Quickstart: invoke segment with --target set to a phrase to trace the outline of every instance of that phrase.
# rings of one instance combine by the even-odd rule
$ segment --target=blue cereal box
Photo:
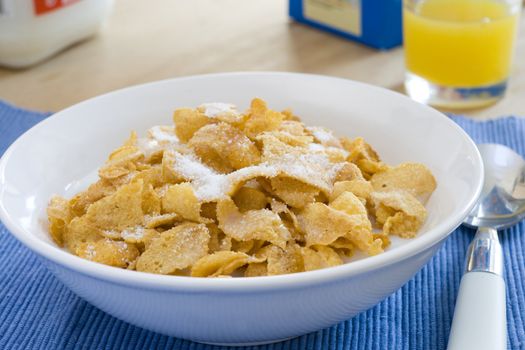
[[[402,41],[402,0],[289,0],[289,13],[291,17],[300,22],[325,30],[379,49],[388,49],[400,45]]]

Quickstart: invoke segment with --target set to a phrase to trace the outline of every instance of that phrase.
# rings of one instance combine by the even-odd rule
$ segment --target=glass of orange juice
[[[405,58],[407,71],[405,81],[406,92],[415,100],[439,107],[456,108],[467,108],[483,106],[494,102],[503,97],[508,81],[517,32],[517,27],[522,0],[404,0],[403,18]]]

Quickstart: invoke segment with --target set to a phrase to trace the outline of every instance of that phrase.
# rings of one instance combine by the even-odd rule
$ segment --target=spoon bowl
[[[483,189],[477,204],[465,220],[464,224],[470,227],[490,227],[500,230],[514,225],[525,218],[525,160],[518,154],[511,149],[505,146],[496,144],[482,144],[478,146],[484,164],[485,180]]]

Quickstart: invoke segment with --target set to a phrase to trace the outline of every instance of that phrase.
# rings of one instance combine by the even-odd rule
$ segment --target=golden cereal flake
[[[135,160],[135,157],[141,157],[139,156],[135,156],[138,150],[135,145],[136,144],[137,136],[136,132],[133,131],[123,145],[115,150],[109,155],[107,163],[117,162],[125,160]]]
[[[143,222],[142,199],[143,183],[142,179],[138,181],[122,186],[112,195],[105,197],[90,205],[86,214],[87,219],[95,226],[101,229],[108,230],[121,230],[127,227],[142,224]]]
[[[174,112],[173,119],[175,126],[175,133],[178,138],[180,142],[185,143],[189,141],[195,132],[204,126],[211,122],[209,118],[197,110],[189,108],[179,108]]]
[[[177,156],[181,154],[172,150],[170,150],[163,153],[163,157],[161,163],[161,177],[163,182],[163,186],[166,186],[168,184],[174,184],[179,183],[184,181],[184,177],[178,172],[175,166]]]
[[[318,188],[311,186],[293,178],[278,176],[269,180],[274,194],[282,200],[288,205],[295,208],[302,208],[306,205],[315,201],[316,196],[318,196],[320,192]]]
[[[101,178],[112,179],[125,175],[136,168],[136,163],[144,159],[144,155],[139,148],[134,145],[136,142],[136,133],[133,132],[128,140],[125,144],[111,153],[106,163],[99,171],[99,175]]]
[[[382,243],[382,249],[385,249],[390,246],[391,242],[389,237],[388,236],[388,235],[381,233],[374,233],[373,236],[374,241],[378,239],[380,239]]]
[[[228,251],[232,250],[232,243],[233,239],[231,237],[224,235],[225,236],[221,239],[219,247],[219,251]]]
[[[162,186],[165,184],[162,173],[162,165],[158,164],[159,165],[154,165],[137,173],[133,176],[132,181],[136,181],[142,179],[145,187],[150,185],[155,188]]]
[[[297,218],[302,230],[305,234],[306,242],[306,246],[318,245],[328,245],[340,237],[344,237],[351,230],[357,225],[354,218],[344,213],[334,209],[322,203],[317,202],[309,204],[298,214]]]
[[[295,230],[300,230],[300,226],[295,213],[285,204],[273,198],[272,197],[270,204],[271,210],[283,218],[283,216],[291,221],[293,226]]]
[[[351,242],[360,250],[370,255],[375,255],[382,252],[382,241],[378,239],[375,239],[373,233],[370,222],[367,218],[363,218],[363,216],[355,215],[351,215],[355,222],[355,226],[349,231],[345,237]]]
[[[288,145],[292,146],[307,147],[313,140],[311,136],[305,135],[294,135],[287,131],[279,130],[271,131],[262,133],[262,134],[256,138],[259,140],[260,136],[269,135]]]
[[[228,123],[234,125],[238,125],[243,121],[243,117],[238,111],[236,106],[232,104],[226,103],[219,103],[216,102],[212,103],[204,103],[198,106],[196,110],[204,115],[209,118]]]
[[[223,230],[226,235],[239,241],[246,241],[254,239],[268,241],[278,246],[284,247],[287,241],[291,238],[289,232],[283,224],[279,216],[271,211],[266,209],[258,210],[251,210],[241,213],[234,203],[231,199],[219,201],[217,208],[217,216],[219,224],[219,228]]]
[[[343,262],[341,258],[339,256],[332,248],[327,246],[317,245],[318,246],[313,246],[312,249],[316,251],[322,258],[324,262],[327,266],[334,266],[341,265]]]
[[[343,181],[335,182],[331,193],[329,199],[332,203],[338,196],[345,192],[350,192],[357,196],[361,200],[365,202],[369,201],[371,193],[373,192],[373,188],[371,183],[363,179],[354,179],[356,180]]]
[[[262,262],[258,263],[250,263],[246,268],[244,273],[244,277],[254,277],[267,276],[268,274],[267,263],[265,262]]]
[[[387,167],[381,161],[376,151],[367,143],[366,143],[362,137],[358,137],[353,140],[346,138],[341,138],[342,145],[349,153],[347,161],[354,163],[359,167],[366,179],[368,179],[375,173],[383,170]]]
[[[241,241],[232,240],[232,245],[231,250],[233,251],[242,252],[248,254],[252,253],[250,252],[258,251],[265,242],[261,240],[257,240]]]
[[[220,123],[207,125],[198,130],[189,141],[188,144],[194,151],[197,156],[207,165],[222,173],[226,173],[255,164],[260,163],[260,153],[254,143],[237,128],[225,123]]]
[[[215,223],[207,223],[206,225],[210,234],[210,238],[208,246],[210,254],[221,250],[221,243],[222,241],[225,237],[224,233],[218,227]],[[229,250],[231,249],[226,249]]]
[[[129,264],[126,269],[128,270],[132,270],[132,271],[136,270],[136,263],[137,259],[136,259],[130,263]]]
[[[90,243],[95,242],[103,238],[102,231],[99,229],[88,220],[86,216],[78,217],[72,219],[70,223],[68,224],[63,236],[64,244],[71,252],[75,252],[77,248],[80,244],[86,243]]]
[[[181,143],[175,133],[175,127],[167,125],[158,125],[150,128],[147,132],[147,137],[137,139],[136,145],[145,156],[145,162],[151,165],[157,166],[162,160],[165,152],[175,150],[182,152],[188,149],[183,143]]]
[[[115,267],[126,268],[135,261],[139,254],[138,249],[132,244],[121,241],[116,241],[107,238],[94,242],[82,243],[76,248],[76,253],[79,257],[96,262]]]
[[[64,234],[67,227],[72,218],[72,214],[69,205],[69,201],[63,197],[57,196],[53,196],[50,201],[47,210],[48,220],[49,224],[48,226],[50,234],[53,240],[57,245],[62,246],[64,242]]]
[[[155,228],[161,226],[170,225],[174,225],[176,222],[183,221],[183,218],[179,215],[175,213],[169,213],[165,214],[160,214],[144,215],[144,223],[146,228]]]
[[[313,137],[309,136],[303,123],[302,123],[298,120],[289,120],[285,119],[280,125],[278,130],[280,131],[284,131],[292,135],[297,136],[308,136],[309,143],[313,142]]]
[[[260,98],[255,97],[257,98],[253,98],[250,104],[250,108],[248,112],[248,115],[256,115],[263,116],[266,111],[268,110],[267,103],[263,100]]]
[[[383,240],[378,238],[377,239],[373,239],[371,243],[366,250],[367,254],[372,256],[375,255],[382,253],[384,251],[383,248]]]
[[[367,219],[366,221],[362,221],[355,226],[345,237],[351,241],[357,248],[371,255],[375,255],[382,252],[382,241],[379,239],[374,239],[373,232],[372,232],[370,223]],[[359,216],[354,216],[357,220],[355,221],[359,222]]]
[[[216,221],[216,202],[208,202],[206,203],[202,203],[201,208],[201,216],[205,218],[210,219],[213,221]]]
[[[356,249],[356,247],[348,238],[344,237],[341,237],[336,240],[330,244],[330,247],[336,251],[336,252],[342,256],[347,258],[352,257]]]
[[[69,202],[71,212],[73,216],[79,217],[85,214],[89,206],[100,199],[110,195],[114,193],[116,189],[115,185],[110,181],[106,179],[101,179],[95,183],[90,185],[87,190],[79,193],[74,196]]]
[[[343,264],[342,260],[336,251],[329,247],[320,245],[316,245],[312,247],[305,247],[301,248],[301,252],[303,256],[304,265],[305,271],[309,271],[319,269],[335,266]]]
[[[162,209],[164,213],[174,213],[185,219],[197,222],[208,222],[211,220],[202,217],[200,213],[201,211],[201,203],[194,194],[193,187],[188,183],[182,183],[169,186],[165,194],[162,198]]]
[[[373,240],[371,223],[366,215],[360,214],[349,214],[343,210],[339,210],[321,203],[314,203],[309,205],[299,214],[298,218],[302,229],[305,233],[306,242],[306,246],[321,245],[329,245],[341,237],[345,237],[361,250],[369,252],[373,244]]]
[[[409,192],[401,190],[391,190],[389,191],[374,192],[370,195],[373,201],[376,206],[382,205],[395,211],[400,211],[410,216],[413,216],[424,220],[426,216],[426,210],[424,206],[412,195]]]
[[[304,264],[303,257],[301,253],[301,248],[299,245],[290,242],[284,249],[275,245],[269,246],[267,254],[267,271],[268,275],[276,275],[303,272],[304,270]]]
[[[244,122],[243,131],[250,139],[254,139],[263,132],[268,131],[272,131],[278,129],[285,117],[279,112],[268,109],[265,102],[257,98],[252,100],[251,107],[248,115],[248,119]]]
[[[343,136],[340,140],[343,147],[350,153],[347,160],[352,162],[361,159],[367,159],[375,161],[380,161],[378,153],[361,137],[357,137],[353,140]]]
[[[363,175],[366,179],[370,179],[374,174],[380,172],[385,171],[390,168],[385,164],[384,163],[371,160],[367,159],[360,159],[356,161],[357,166],[359,167],[363,174]]]
[[[154,229],[146,228],[142,226],[136,226],[134,227],[130,227],[123,230],[122,231],[106,230],[101,231],[101,234],[105,237],[109,239],[118,240],[123,240],[128,243],[137,244],[146,244],[150,242],[154,238],[158,237],[159,233]]]
[[[306,147],[314,141],[313,137],[307,134],[303,124],[297,121],[288,120],[284,120],[279,126],[277,130],[263,132],[260,136],[256,137],[258,141],[262,135],[270,135],[276,138],[282,142],[291,146],[297,146]]]
[[[344,192],[337,197],[334,201],[330,202],[330,207],[340,211],[344,212],[349,215],[362,215],[367,218],[367,211],[365,207],[359,198],[351,192]]]
[[[302,123],[300,123],[301,119],[298,116],[294,115],[293,111],[290,109],[288,108],[280,112],[283,114],[286,123],[288,121],[294,122],[297,122],[302,125]]]
[[[150,183],[149,185],[145,186],[142,194],[142,210],[145,215],[153,215],[161,213],[161,199]]]
[[[352,163],[348,162],[344,162],[342,166],[338,172],[335,178],[335,181],[347,181],[360,180],[364,180],[364,178],[361,171],[358,166]]]
[[[335,147],[326,147],[322,146],[324,147],[324,152],[327,156],[330,162],[335,163],[341,163],[345,162],[348,155],[347,151],[341,148]],[[312,144],[310,144],[310,148]]]
[[[120,165],[109,165],[105,166],[99,170],[99,174],[100,178],[111,180],[117,179],[129,174],[133,172],[136,168],[134,164],[130,162]]]
[[[208,244],[210,237],[208,230],[204,224],[184,223],[172,229],[162,232],[159,237],[153,240],[143,254],[138,258],[136,267],[137,271],[164,274],[173,274],[179,271],[190,267],[201,258],[207,254],[208,250]]]
[[[224,275],[229,275],[241,267],[252,262],[259,262],[260,260],[241,252],[225,251],[220,251],[212,254],[204,256],[195,263],[192,268],[191,273],[192,277],[214,277]]]
[[[250,210],[257,210],[264,209],[268,203],[265,193],[255,188],[247,187],[246,186],[240,188],[232,197],[233,200],[238,208],[242,212]]]
[[[371,183],[375,191],[402,190],[407,191],[424,203],[426,202],[436,187],[436,182],[434,177],[428,168],[422,164],[416,163],[403,163],[393,168],[390,168],[384,171],[379,172],[373,175],[371,179]]]
[[[383,226],[383,231],[385,235],[393,234],[399,236],[403,238],[414,238],[422,224],[421,220],[418,217],[410,216],[402,212],[396,212],[394,215],[389,217],[386,221]]]
[[[389,190],[391,191],[372,192],[372,200],[375,206],[376,216],[376,220],[379,224],[383,224],[383,232],[386,234],[395,234],[404,237],[412,237],[416,235],[418,230],[425,220],[427,215],[425,207],[412,195],[409,192],[401,190]]]

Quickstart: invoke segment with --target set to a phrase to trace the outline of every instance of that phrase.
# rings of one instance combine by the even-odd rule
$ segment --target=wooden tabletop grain
[[[153,1],[135,0],[117,0],[112,14],[105,28],[95,37],[72,47],[36,66],[23,70],[0,69],[0,98],[16,105],[40,111],[56,111],[93,96],[131,85],[163,79],[203,73],[236,71],[286,71],[324,74],[357,80],[401,91],[404,75],[403,52],[401,48],[388,51],[378,51],[292,21],[287,14],[287,2],[283,0],[157,0]],[[496,104],[486,108],[462,113],[479,119],[492,118],[511,114],[525,116],[525,24],[522,20],[508,95]]]

